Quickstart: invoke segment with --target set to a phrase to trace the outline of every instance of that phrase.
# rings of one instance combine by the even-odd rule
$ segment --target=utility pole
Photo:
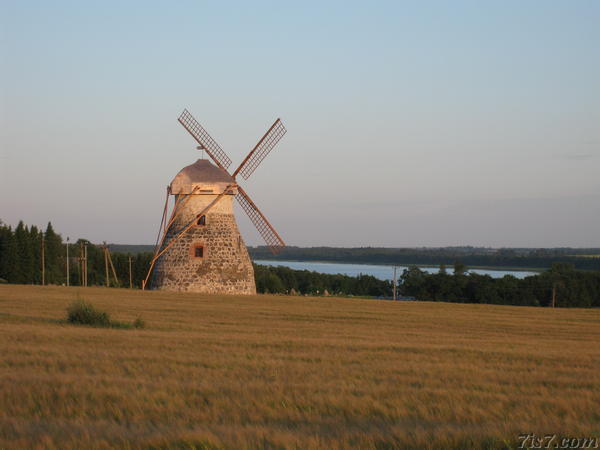
[[[553,284],[552,293],[552,307],[555,308],[556,302],[556,283]]]
[[[84,243],[80,242],[79,256],[78,260],[79,262],[78,266],[79,272],[79,286],[83,286],[83,244]]]
[[[129,286],[131,290],[132,288],[132,259],[130,255],[128,260],[129,264]]]
[[[108,260],[108,255],[107,251],[106,242],[104,242],[103,245],[103,249],[105,266],[106,286],[107,287],[111,286],[110,285],[109,275]]]
[[[70,284],[70,278],[69,259],[69,237],[67,237],[66,242],[66,282],[67,288]]]
[[[45,284],[45,243],[44,234],[42,231],[41,242],[41,261],[42,281],[42,286],[46,285]]]
[[[396,266],[394,266],[393,271],[393,300],[395,301],[397,298],[397,270]]]
[[[87,264],[88,260],[87,253],[88,255],[87,248],[87,243],[85,243],[84,246],[84,286],[87,287],[88,285],[88,269]]]

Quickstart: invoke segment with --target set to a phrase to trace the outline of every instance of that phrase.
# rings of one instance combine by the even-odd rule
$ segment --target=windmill
[[[185,108],[177,120],[199,144],[197,148],[205,152],[215,164],[202,158],[181,170],[168,187],[162,219],[150,268],[142,287],[146,288],[209,293],[252,294],[256,292],[252,264],[233,214],[233,198],[234,196],[272,252],[277,254],[285,244],[273,227],[249,196],[236,181],[238,174],[247,180],[287,131],[280,119],[276,120],[233,173],[227,172],[232,161],[217,143]],[[168,221],[167,216],[170,195],[174,197],[174,205]]]

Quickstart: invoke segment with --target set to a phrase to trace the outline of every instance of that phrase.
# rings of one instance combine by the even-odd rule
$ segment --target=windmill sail
[[[236,198],[241,206],[247,214],[252,222],[259,232],[273,254],[278,254],[285,245],[285,244],[281,238],[275,230],[242,188],[238,186],[238,192]]]
[[[231,164],[232,161],[217,143],[185,108],[178,120],[184,127],[194,138],[212,159],[220,168],[227,170]]]
[[[278,118],[269,129],[252,150],[234,173],[233,178],[240,172],[244,179],[248,179],[249,177],[260,164],[287,131],[280,119]]]

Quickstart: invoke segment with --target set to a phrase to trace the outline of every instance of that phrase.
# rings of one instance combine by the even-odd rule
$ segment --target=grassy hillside
[[[186,448],[255,447],[274,448],[415,447],[447,448],[514,447],[519,433],[558,433],[570,436],[600,435],[600,310],[559,310],[518,307],[268,296],[227,297],[120,290],[0,285],[0,448],[26,447],[51,448],[97,448],[109,446]],[[64,323],[65,311],[77,293],[118,320],[131,321],[141,315],[148,325],[144,330],[91,328]]]

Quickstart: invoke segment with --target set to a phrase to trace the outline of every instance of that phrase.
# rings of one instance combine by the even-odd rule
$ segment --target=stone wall
[[[246,247],[238,229],[233,212],[232,204],[233,196],[226,195],[206,214],[205,225],[195,225],[175,241],[171,247],[159,258],[154,267],[150,288],[157,289],[217,294],[256,294],[253,268]],[[180,209],[180,213],[168,231],[163,244],[164,249],[181,230],[217,196],[213,195],[193,195]],[[202,247],[202,257],[195,257],[195,246]]]

